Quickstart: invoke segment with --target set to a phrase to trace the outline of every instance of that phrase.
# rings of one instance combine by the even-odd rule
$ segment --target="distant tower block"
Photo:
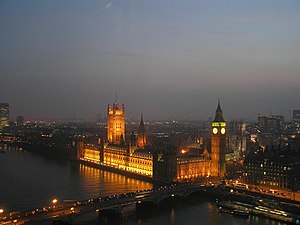
[[[221,177],[225,176],[226,170],[225,164],[226,144],[226,140],[227,130],[226,123],[223,117],[222,112],[220,105],[220,102],[218,102],[218,106],[217,108],[215,117],[211,125],[211,161],[212,159],[211,175]]]
[[[143,119],[143,115],[141,115],[141,119],[138,132],[137,141],[137,147],[142,148],[144,148],[145,147],[147,143],[146,142],[146,135]]]
[[[114,144],[118,144],[118,145],[125,142],[125,117],[124,119],[125,109],[124,104],[122,104],[122,108],[120,108],[117,102],[116,100],[112,107],[112,109],[108,103],[108,120],[107,127],[108,125],[107,132],[107,138],[109,142],[110,143]]]
[[[0,103],[0,130],[5,127],[8,127],[9,125],[9,120],[10,108],[8,103]]]

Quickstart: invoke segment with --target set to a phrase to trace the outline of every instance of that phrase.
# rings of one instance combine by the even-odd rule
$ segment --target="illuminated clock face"
[[[218,133],[218,129],[217,128],[213,128],[212,132],[214,133],[212,134],[217,134]]]
[[[225,128],[221,128],[221,134],[225,134],[226,131]]]

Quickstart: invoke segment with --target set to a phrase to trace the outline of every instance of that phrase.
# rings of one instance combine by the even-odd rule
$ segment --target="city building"
[[[270,133],[280,135],[283,129],[284,121],[284,117],[280,115],[263,116],[259,115],[258,118],[258,126],[260,130],[261,133]]]
[[[16,119],[16,125],[19,126],[23,126],[24,124],[24,117],[22,116],[18,116]]]
[[[259,151],[253,152],[247,156],[244,162],[244,172],[243,177],[245,182],[249,184],[258,185],[263,187],[294,190],[300,190],[300,157],[299,153],[290,151],[291,150],[275,149],[268,149],[270,150]]]
[[[153,150],[149,151],[145,150],[146,140],[143,119],[142,117],[141,120],[138,136],[138,141],[135,141],[135,134],[131,139],[130,143],[125,143],[125,108],[124,103],[121,109],[116,101],[112,108],[108,105],[107,137],[107,140],[101,140],[99,145],[93,144],[83,144],[79,145],[78,154],[77,158],[89,161],[112,168],[137,174],[148,177],[152,177],[153,159]],[[137,146],[139,139],[142,146]]]
[[[2,128],[7,127],[9,126],[9,116],[10,108],[8,103],[0,103],[0,129],[4,129]]]
[[[248,123],[244,120],[231,120],[228,125],[227,134],[227,144],[226,161],[234,161],[243,160],[245,157],[247,149],[247,129]]]
[[[219,102],[216,112],[215,118],[211,124],[210,134],[211,138],[210,152],[205,144],[200,148],[196,148],[189,146],[177,146],[173,145],[153,146],[147,146],[147,141],[143,118],[142,115],[137,134],[137,138],[133,131],[129,142],[125,142],[125,132],[124,103],[120,109],[116,101],[112,109],[108,105],[108,113],[107,140],[102,140],[97,143],[91,144],[84,143],[84,140],[79,141],[77,147],[77,159],[83,161],[120,171],[134,174],[157,180],[168,182],[179,181],[184,181],[206,177],[221,177],[225,176],[226,172],[225,160],[227,128],[226,123],[223,117],[222,111]]]
[[[297,132],[300,132],[300,110],[293,110],[293,123],[295,128]]]
[[[280,143],[281,136],[284,128],[284,117],[280,115],[276,115],[264,116],[258,115],[258,121],[256,129],[255,134],[257,137],[257,142],[258,140],[260,146],[264,146],[264,147],[268,146],[277,145]]]

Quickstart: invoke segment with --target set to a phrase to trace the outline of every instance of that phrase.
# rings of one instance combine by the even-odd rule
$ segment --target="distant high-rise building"
[[[300,110],[293,110],[293,120],[300,120]]]
[[[144,125],[143,116],[144,115],[141,115],[141,119],[138,132],[137,141],[137,147],[142,148],[146,146],[146,134]]]
[[[293,110],[293,122],[295,127],[297,131],[300,131],[300,110]]]
[[[107,133],[107,138],[110,144],[121,144],[125,142],[125,116],[124,118],[125,111],[125,107],[123,103],[121,108],[119,106],[116,100],[112,108],[108,104],[108,109],[107,113],[108,113]]]
[[[282,130],[283,130],[284,121],[284,117],[280,115],[263,116],[259,115],[258,118],[258,126],[260,130],[261,133],[268,133],[280,135]]]
[[[23,126],[24,124],[24,117],[22,116],[18,116],[16,120],[17,127],[18,126]]]
[[[277,145],[280,143],[280,139],[284,128],[284,117],[280,115],[274,115],[266,116],[258,115],[257,134],[259,145],[264,147],[268,146]]]
[[[5,127],[9,126],[9,110],[10,112],[9,104],[7,103],[0,103],[0,128],[1,130],[4,126]]]

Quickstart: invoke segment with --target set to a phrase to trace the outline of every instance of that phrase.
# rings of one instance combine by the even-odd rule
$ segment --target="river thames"
[[[6,212],[27,210],[51,204],[52,199],[57,198],[60,203],[100,196],[104,196],[152,188],[153,184],[143,181],[126,177],[125,176],[98,169],[67,160],[62,160],[50,159],[24,151],[18,151],[13,149],[9,149],[4,153],[0,153],[0,208],[3,208]],[[130,216],[123,221],[119,221],[118,224],[127,225],[189,225],[227,225],[252,224],[261,225],[265,224],[272,225],[279,225],[286,224],[267,219],[255,217],[251,217],[247,219],[220,213],[211,198],[205,198],[193,203],[181,204],[156,211],[146,216]],[[96,220],[85,224],[101,224]]]

